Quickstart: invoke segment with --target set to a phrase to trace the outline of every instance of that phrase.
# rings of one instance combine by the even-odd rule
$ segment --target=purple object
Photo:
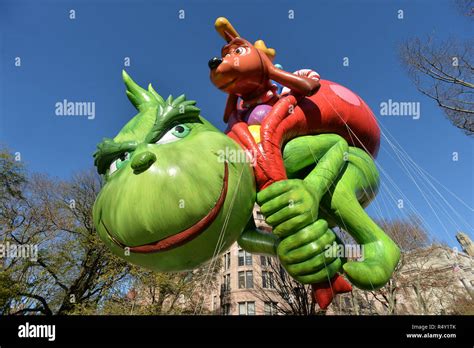
[[[248,125],[260,125],[265,117],[272,108],[272,106],[265,104],[261,104],[252,108],[248,111],[243,119]]]

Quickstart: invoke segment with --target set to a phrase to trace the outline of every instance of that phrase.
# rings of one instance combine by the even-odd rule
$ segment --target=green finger
[[[314,221],[311,212],[306,212],[308,213],[301,214],[294,217],[280,224],[273,229],[273,233],[279,237],[284,238],[292,234],[296,231],[301,229]]]
[[[295,264],[288,265],[287,269],[290,274],[294,276],[300,276],[312,274],[322,269],[336,259],[336,252],[337,244],[331,246],[327,252],[325,251],[314,256],[308,260]]]
[[[320,238],[300,247],[288,252],[280,252],[279,255],[280,259],[285,263],[290,264],[302,262],[316,255],[326,251],[330,246],[331,248],[336,238],[334,233],[330,230],[326,230],[326,232]],[[282,250],[286,246],[281,247],[282,242],[281,241],[279,247],[278,245],[278,250]]]
[[[342,262],[340,258],[336,258],[334,261],[321,270],[317,272],[312,274],[299,276],[295,276],[294,279],[304,284],[308,284],[326,282],[330,280],[341,268]]]
[[[291,192],[286,192],[268,201],[262,205],[261,205],[260,209],[261,213],[265,216],[268,216],[280,210],[285,207],[288,207],[295,204],[295,194],[292,190]]]
[[[287,254],[292,250],[300,247],[311,242],[317,242],[328,230],[328,226],[326,220],[320,219],[316,221],[282,240],[279,245],[279,249],[282,253]]]
[[[284,207],[275,213],[271,215],[266,218],[266,222],[272,226],[276,226],[296,216],[298,216],[307,213],[311,213],[310,209],[309,211],[303,211],[303,208],[298,206],[300,204],[296,204],[291,206],[288,206]]]
[[[266,202],[271,199],[275,198],[283,193],[288,192],[292,187],[293,189],[294,185],[291,180],[282,180],[284,181],[279,181],[274,183],[267,188],[257,193],[257,201],[260,206],[261,206]]]

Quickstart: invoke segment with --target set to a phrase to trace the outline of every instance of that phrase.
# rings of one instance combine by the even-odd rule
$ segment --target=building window
[[[239,289],[244,288],[245,288],[245,272],[241,271],[239,272],[238,273],[238,285]]]
[[[245,252],[245,264],[248,266],[252,265],[252,255],[249,253]]]
[[[238,265],[241,266],[245,266],[243,265],[250,266],[252,265],[252,255],[241,249],[238,252]]]
[[[255,302],[247,302],[247,315],[255,315]]]
[[[265,288],[271,288],[271,289],[275,288],[273,273],[273,272],[262,271],[262,287]]]
[[[286,277],[286,272],[283,267],[284,266],[280,265],[280,279],[283,281],[285,281]]]
[[[276,315],[277,313],[277,303],[275,302],[264,302],[264,315]]]
[[[230,252],[229,252],[224,255],[224,268],[225,270],[229,270],[230,268],[231,257]]]
[[[268,272],[264,271],[262,271],[262,286],[263,288],[267,288],[269,284],[268,285],[269,281],[268,276]]]
[[[240,302],[238,303],[239,309],[239,315],[255,315],[255,302],[251,301],[252,302]]]
[[[240,302],[238,303],[239,307],[239,315],[246,315],[246,303],[244,302]]]
[[[244,264],[244,252],[241,248],[238,252],[238,266],[243,266]]]
[[[230,274],[228,274],[223,276],[223,290],[226,291],[230,291]]]
[[[270,257],[264,256],[260,256],[260,260],[262,268],[263,267],[270,266],[272,265],[271,262],[272,261]]]
[[[246,271],[246,288],[252,288],[254,287],[253,282],[253,271]]]
[[[241,271],[239,272],[238,273],[238,284],[240,289],[245,288],[253,288],[253,271]]]

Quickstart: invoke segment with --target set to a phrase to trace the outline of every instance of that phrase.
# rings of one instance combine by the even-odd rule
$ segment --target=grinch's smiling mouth
[[[186,243],[197,237],[211,225],[219,213],[225,201],[228,187],[228,164],[226,160],[224,164],[224,176],[221,191],[218,199],[213,208],[201,219],[190,227],[180,232],[155,242],[137,246],[128,246],[117,240],[109,231],[102,219],[100,221],[110,239],[116,244],[122,248],[134,253],[152,253],[170,250]]]

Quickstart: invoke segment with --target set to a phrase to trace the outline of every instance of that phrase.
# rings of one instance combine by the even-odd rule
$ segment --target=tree
[[[186,272],[166,273],[154,272],[135,266],[130,269],[131,282],[121,293],[117,293],[112,296],[105,302],[102,313],[107,314],[125,314],[158,315],[197,314],[209,314],[205,301],[210,291],[210,287],[216,286],[217,278],[221,265],[218,258],[215,261],[194,270]]]
[[[422,38],[412,38],[400,46],[400,58],[410,77],[419,91],[436,102],[453,124],[464,131],[467,135],[472,135],[474,131],[474,77],[473,46],[474,40],[470,39],[463,41],[451,38],[445,41],[437,41],[432,37]],[[472,14],[472,1],[456,1],[456,7],[460,13],[467,15],[470,19],[474,18]]]
[[[23,165],[20,161],[15,160],[14,156],[5,148],[0,148],[0,203],[1,201],[0,213],[3,213],[6,208],[5,204],[13,198],[22,198],[22,190],[26,180],[26,176]]]
[[[454,3],[455,9],[463,16],[469,17],[473,17],[474,15],[474,4],[473,0],[455,0]]]
[[[420,221],[417,217],[413,216],[405,220],[384,220],[377,222],[384,230],[400,247],[402,252],[400,261],[390,281],[381,289],[370,291],[353,290],[352,294],[344,294],[332,305],[332,309],[338,314],[447,314],[451,313],[464,314],[472,312],[471,298],[460,280],[460,270],[469,270],[470,264],[467,260],[468,256],[458,255],[455,251],[446,246],[433,243]]]
[[[26,182],[26,176],[23,165],[13,157],[7,148],[0,148],[0,236],[7,234],[7,226],[3,223],[16,202],[23,197],[23,188]],[[2,256],[0,259],[0,313],[4,312],[9,305],[11,299],[18,290],[18,285],[12,278],[12,274],[11,270],[7,270],[6,258]],[[6,241],[4,237],[0,241],[4,246]]]
[[[428,246],[432,242],[420,219],[417,216],[413,215],[406,219],[382,220],[377,221],[378,225],[382,228],[389,237],[397,243],[402,252],[406,252]]]
[[[266,272],[266,287],[263,287],[263,282],[256,281],[254,284],[255,287],[253,292],[257,298],[266,303],[277,303],[276,308],[277,313],[287,315],[312,315],[320,313],[324,315],[324,312],[319,311],[312,296],[312,289],[311,285],[302,284],[296,281],[290,276],[287,273],[275,257],[266,257],[265,265],[262,265],[261,270],[257,275],[257,279],[261,281],[264,276],[262,272]]]
[[[384,230],[387,235],[395,241],[402,251],[401,257],[398,265],[388,283],[380,289],[371,291],[365,294],[358,290],[354,290],[352,294],[339,296],[344,300],[338,302],[336,301],[333,309],[338,313],[367,314],[377,313],[376,303],[382,306],[384,313],[389,314],[396,314],[398,309],[398,300],[400,292],[412,284],[413,278],[402,274],[408,263],[413,263],[415,259],[419,262],[418,256],[409,253],[429,246],[430,239],[419,218],[414,215],[405,220],[398,219],[392,220],[381,220],[376,223]],[[345,243],[355,243],[345,231],[340,230],[336,232]]]
[[[47,315],[72,313],[81,308],[97,308],[104,294],[128,274],[129,265],[111,254],[99,239],[92,221],[92,207],[100,187],[100,178],[91,171],[77,175],[70,181],[59,181],[43,175],[32,175],[27,181],[25,177],[21,180],[11,173],[15,165],[11,156],[3,154],[0,171],[7,180],[24,184],[7,186],[6,194],[2,193],[2,208],[0,212],[0,237],[4,243],[28,250],[38,250],[35,255],[13,257],[4,260],[1,276],[3,280],[0,284],[3,307],[2,312],[6,314],[34,313]],[[13,291],[7,291],[10,283],[17,284]],[[21,190],[15,188],[21,185]]]

